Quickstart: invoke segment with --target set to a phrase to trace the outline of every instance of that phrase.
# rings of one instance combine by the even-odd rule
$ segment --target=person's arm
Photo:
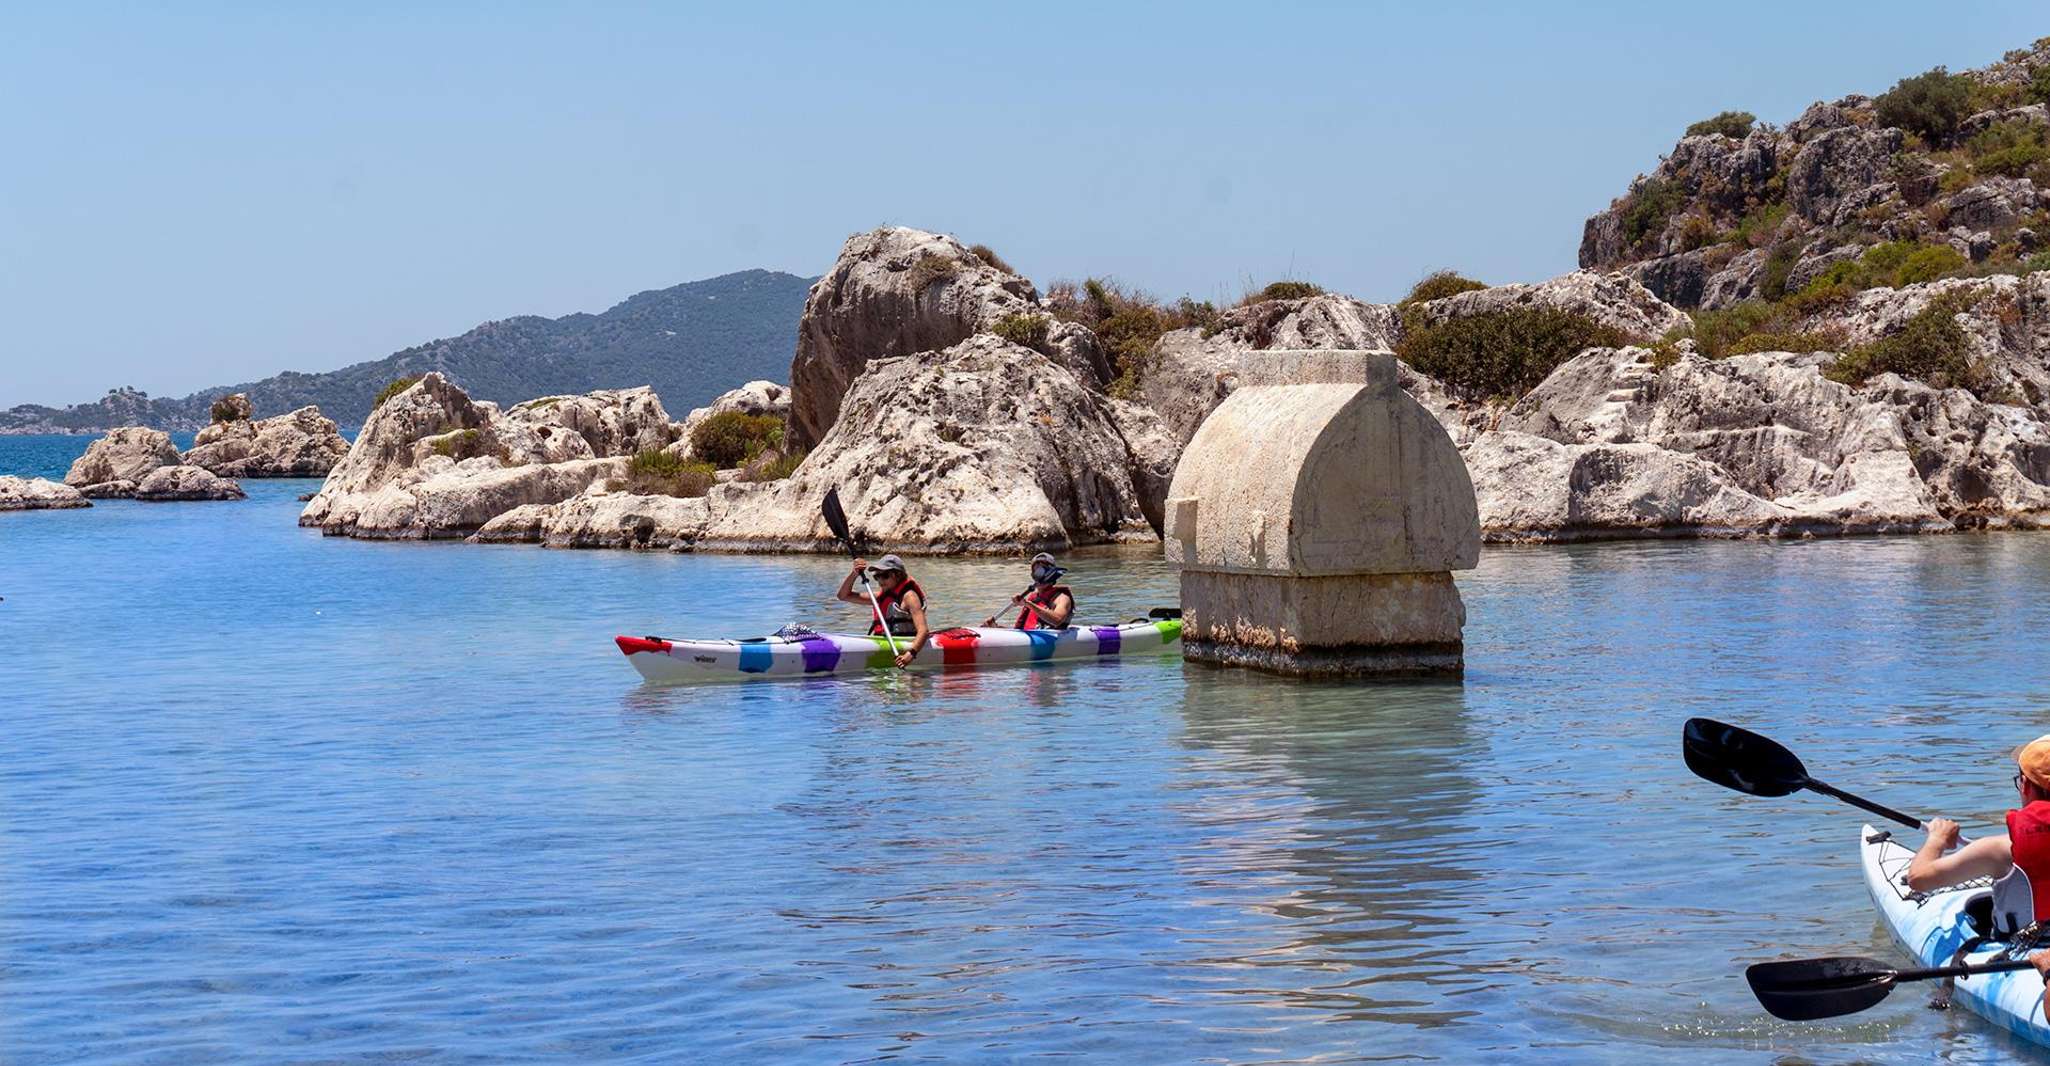
[[[1072,595],[1062,592],[1044,614],[1048,622],[1055,628],[1066,628],[1071,620],[1075,605]]]
[[[1939,890],[1981,877],[1996,878],[2004,875],[2012,865],[2011,843],[2005,835],[1979,839],[1951,853],[1959,838],[1958,825],[1950,819],[1937,818],[1930,820],[1928,837],[1911,862],[1905,881],[1911,890],[1922,892]]]
[[[866,568],[865,560],[856,558],[851,571],[845,576],[834,597],[839,601],[859,605],[867,606],[871,602],[863,595],[857,595],[854,591],[854,584]]]
[[[911,644],[898,655],[895,663],[901,668],[909,665],[928,642],[930,636],[922,595],[915,592],[908,592],[901,601],[913,623],[915,631]]]

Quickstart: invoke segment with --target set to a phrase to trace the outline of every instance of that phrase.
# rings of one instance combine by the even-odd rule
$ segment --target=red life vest
[[[2013,862],[2029,879],[2034,901],[2034,917],[2038,920],[2050,920],[2050,801],[2038,800],[2006,814],[2006,821],[2009,832]]]
[[[890,620],[892,635],[907,636],[915,634],[915,625],[908,611],[901,603],[907,592],[917,592],[922,606],[929,607],[929,602],[918,583],[908,576],[891,591],[877,591],[875,604],[883,619]],[[883,635],[882,620],[871,621],[870,635]]]
[[[1068,595],[1072,598],[1072,591],[1066,586],[1055,585],[1036,588],[1027,593],[1016,625],[1018,629],[1056,628],[1039,612],[1052,610],[1060,595]],[[1073,610],[1071,606],[1070,617],[1072,621]]]

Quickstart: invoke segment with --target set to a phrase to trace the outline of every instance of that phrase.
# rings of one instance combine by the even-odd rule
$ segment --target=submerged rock
[[[92,505],[77,488],[40,478],[27,479],[15,476],[0,475],[0,511],[84,508]]]
[[[158,467],[179,465],[181,459],[168,434],[158,430],[137,426],[117,428],[90,444],[84,454],[72,464],[64,480],[67,485],[78,487],[118,481],[139,481]]]
[[[134,499],[153,502],[245,499],[246,495],[237,482],[219,477],[203,467],[179,465],[161,467],[150,472],[135,486]]]

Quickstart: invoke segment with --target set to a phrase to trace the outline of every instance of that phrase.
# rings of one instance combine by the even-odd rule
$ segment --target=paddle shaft
[[[2033,969],[2033,964],[2026,958],[1989,963],[1946,966],[1895,971],[1893,979],[1896,983],[1903,982],[1962,977],[2019,971]]]
[[[1913,816],[1837,788],[1808,777],[1802,784],[1802,788],[1835,798],[1879,816],[1915,829],[1926,829],[1926,824]]]
[[[862,587],[870,602],[879,627],[884,635],[893,656],[900,654],[887,619],[880,608],[878,600],[865,572],[858,576]]]

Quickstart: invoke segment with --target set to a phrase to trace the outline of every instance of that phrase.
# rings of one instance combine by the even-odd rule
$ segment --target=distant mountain
[[[750,270],[637,294],[601,314],[576,313],[555,319],[525,316],[485,323],[460,336],[408,348],[384,358],[323,373],[285,372],[261,381],[204,389],[180,399],[152,398],[132,388],[114,389],[98,401],[61,408],[27,404],[0,411],[0,433],[90,433],[134,423],[176,432],[206,425],[211,401],[226,393],[247,392],[260,418],[311,404],[347,427],[362,423],[376,394],[393,379],[438,369],[479,399],[510,403],[550,394],[652,384],[675,418],[748,380],[787,378],[800,315],[812,280],[780,272]]]

